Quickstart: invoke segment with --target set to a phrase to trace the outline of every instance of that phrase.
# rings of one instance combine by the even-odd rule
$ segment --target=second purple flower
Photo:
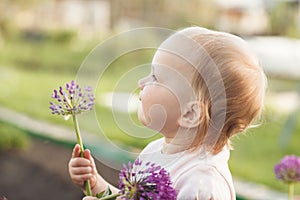
[[[277,165],[275,165],[274,169],[276,176],[276,178],[281,180],[287,183],[295,183],[300,182],[300,157],[299,157],[292,155],[287,155],[289,156],[285,156]]]
[[[167,171],[163,168],[153,163],[149,162],[143,165],[141,160],[137,159],[133,164],[129,162],[128,167],[125,165],[123,165],[123,169],[120,171],[119,180],[119,187],[121,191],[121,198],[128,200],[140,200],[145,199],[143,200],[153,199],[151,200],[161,199],[176,200],[176,190],[172,187],[172,183],[169,175]]]

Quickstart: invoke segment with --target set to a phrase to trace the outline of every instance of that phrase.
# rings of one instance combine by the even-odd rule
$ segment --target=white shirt
[[[164,140],[165,139],[161,138],[147,145],[141,153],[139,157],[144,163],[153,162],[167,170],[170,174],[173,186],[177,191],[177,200],[235,200],[236,198],[232,180],[232,177],[228,167],[229,151],[226,147],[219,153],[215,155],[201,150],[201,148],[192,152],[188,151],[172,154],[166,154],[162,153],[162,149]]]

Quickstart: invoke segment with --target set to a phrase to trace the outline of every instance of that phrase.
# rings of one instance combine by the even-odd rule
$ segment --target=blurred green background
[[[300,120],[299,103],[300,63],[292,59],[300,59],[299,46],[300,28],[299,5],[297,1],[249,1],[229,1],[225,3],[221,1],[192,0],[188,1],[172,0],[132,0],[128,1],[114,0],[54,0],[50,1],[42,0],[1,0],[0,5],[0,102],[1,106],[27,115],[33,118],[61,125],[73,126],[70,121],[66,122],[59,117],[52,116],[48,108],[51,94],[54,88],[76,78],[77,71],[86,57],[96,45],[113,35],[133,28],[149,26],[178,29],[188,26],[197,25],[217,30],[226,31],[240,36],[248,40],[275,38],[281,43],[282,39],[288,43],[285,53],[296,56],[290,58],[291,62],[278,67],[268,63],[261,51],[268,51],[272,55],[272,51],[263,45],[256,47],[260,59],[268,77],[268,87],[265,110],[257,128],[250,129],[234,138],[232,142],[234,149],[229,163],[233,176],[246,180],[264,184],[273,189],[286,192],[287,186],[276,180],[273,171],[273,166],[286,154],[300,155]],[[110,140],[135,149],[140,150],[150,141],[158,137],[158,135],[142,140],[125,135],[115,123],[111,112],[111,108],[101,103],[101,95],[112,91],[116,83],[124,73],[140,64],[151,62],[154,50],[148,50],[130,53],[119,58],[111,65],[102,78],[101,86],[96,91],[96,111],[102,113],[106,135]],[[21,130],[1,121],[0,126],[0,150],[27,148],[30,143],[30,138]],[[281,63],[286,57],[275,56],[271,58],[274,63]],[[92,131],[88,122],[82,122],[82,129]],[[273,49],[280,48],[279,43],[273,42]],[[296,191],[300,195],[300,188],[297,184]],[[137,123],[136,115],[132,114],[133,120]]]

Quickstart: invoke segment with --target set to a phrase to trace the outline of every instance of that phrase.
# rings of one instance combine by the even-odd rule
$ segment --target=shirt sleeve
[[[178,188],[178,195],[177,199],[180,200],[190,199],[191,200],[232,200],[230,189],[226,181],[222,175],[212,166],[204,168],[195,167],[180,176],[175,187]]]

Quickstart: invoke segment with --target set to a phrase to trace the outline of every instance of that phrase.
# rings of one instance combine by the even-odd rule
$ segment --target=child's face
[[[141,90],[140,97],[141,104],[138,113],[139,120],[146,126],[154,130],[161,132],[164,136],[171,137],[175,136],[179,127],[178,121],[179,121],[182,114],[184,105],[193,99],[193,91],[190,85],[193,75],[194,69],[186,61],[178,56],[162,50],[157,50],[152,62],[151,74],[139,80],[139,86]]]

